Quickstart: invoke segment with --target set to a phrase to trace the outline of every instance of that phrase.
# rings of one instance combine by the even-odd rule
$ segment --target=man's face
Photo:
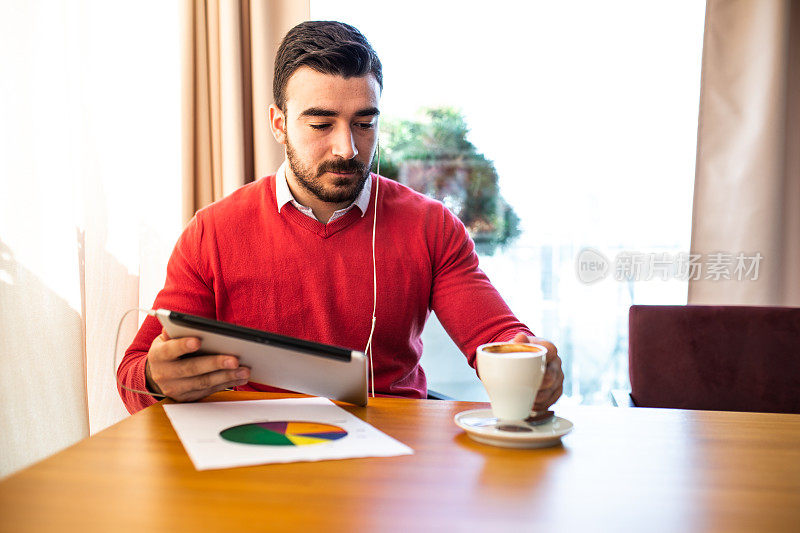
[[[298,184],[320,200],[335,204],[348,204],[355,200],[361,191],[368,176],[377,143],[378,111],[380,88],[374,76],[344,78],[336,75],[323,74],[307,67],[300,67],[289,80],[286,89],[286,111],[283,117],[283,140],[290,169]],[[273,130],[277,121],[272,118]],[[279,132],[275,136],[281,141]]]

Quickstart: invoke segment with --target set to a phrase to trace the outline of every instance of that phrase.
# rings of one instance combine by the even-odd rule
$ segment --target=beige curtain
[[[693,215],[692,250],[693,254],[744,253],[747,258],[762,254],[757,281],[752,274],[744,279],[700,279],[689,283],[689,304],[800,305],[800,3],[787,0],[708,0],[703,57],[696,179]]]
[[[275,171],[283,159],[283,151],[272,138],[269,130],[267,109],[272,100],[272,73],[275,53],[282,37],[293,26],[309,17],[309,0],[184,0],[182,17],[184,28],[183,166],[183,217],[187,222],[196,210],[228,194],[243,184]]]

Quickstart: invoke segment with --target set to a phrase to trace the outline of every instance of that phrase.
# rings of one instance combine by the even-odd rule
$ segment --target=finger
[[[204,390],[200,391],[196,391],[197,399],[203,398],[212,394],[229,388],[233,388],[239,386],[245,385],[248,381],[247,379],[241,379],[222,383]]]
[[[239,360],[235,356],[225,355],[210,355],[206,356],[198,356],[176,361],[171,366],[171,378],[189,378],[212,372],[219,370],[232,369],[237,369],[239,366]],[[243,377],[249,377],[249,370],[248,375]]]
[[[546,339],[534,336],[528,336],[522,333],[518,333],[511,342],[535,344],[542,346],[547,349],[546,361],[551,361],[557,358],[558,352],[556,346],[551,342]]]
[[[245,379],[249,378],[249,369],[245,368],[240,368],[235,370],[220,370],[181,380],[185,382],[189,390],[196,391],[202,391],[215,388],[227,382]]]
[[[516,343],[529,343],[530,341],[530,337],[523,333],[517,333],[511,342]]]
[[[546,371],[540,389],[548,389],[553,388],[555,383],[560,379],[563,378],[563,374],[561,366],[561,362],[560,357],[547,363]]]
[[[555,403],[561,396],[564,388],[560,385],[554,389],[548,397],[544,400],[540,402],[539,401],[535,402],[534,406],[534,410],[539,411],[546,410]]]
[[[545,410],[557,400],[560,396],[562,392],[561,385],[545,392],[543,396],[537,398],[534,404],[534,410],[540,411],[541,410]]]
[[[171,338],[167,332],[165,328],[162,328],[162,331],[160,335],[161,338],[166,341],[166,340],[170,340]]]
[[[548,390],[554,387],[558,373],[556,369],[549,365],[548,366],[543,379],[539,390]]]
[[[167,340],[152,350],[151,354],[153,360],[158,362],[175,361],[182,355],[195,351],[200,348],[200,342],[198,338],[192,337],[186,337],[182,338]]]
[[[557,387],[555,386],[544,389],[540,389],[537,393],[535,400],[535,404],[540,404],[546,401],[552,394]]]
[[[535,400],[538,403],[543,402],[552,395],[553,391],[562,386],[563,386],[563,373],[559,367],[554,378],[550,384],[546,386],[543,385],[537,393]]]
[[[228,383],[233,383],[242,384],[247,383],[249,374],[249,369],[245,368],[240,368],[235,370],[221,370],[187,378],[169,380],[162,388],[167,396],[180,401],[190,401],[189,398],[198,399],[208,394],[204,391],[221,390],[226,387],[219,387]]]
[[[553,343],[546,339],[537,337],[532,337],[530,342],[534,344],[538,344],[544,346],[547,350],[546,360],[549,362],[553,360],[558,357],[558,352],[557,348]]]
[[[156,337],[155,338],[151,344],[151,348],[159,346],[165,342],[168,338],[166,331],[162,329],[162,332]]]

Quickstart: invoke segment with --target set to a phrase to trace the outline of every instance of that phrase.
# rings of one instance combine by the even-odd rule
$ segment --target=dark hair
[[[382,91],[382,65],[376,53],[364,35],[354,27],[344,23],[333,21],[306,21],[292,28],[282,40],[275,59],[273,86],[273,94],[276,105],[285,112],[286,95],[285,90],[289,79],[298,68],[307,66],[321,73],[338,75],[348,78],[373,73]]]

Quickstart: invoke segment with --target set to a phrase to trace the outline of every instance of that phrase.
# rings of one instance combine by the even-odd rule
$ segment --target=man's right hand
[[[247,384],[250,373],[249,368],[241,366],[237,357],[228,355],[211,355],[195,356],[179,360],[180,355],[196,351],[200,345],[199,339],[192,337],[171,339],[163,329],[161,334],[152,343],[146,359],[145,373],[148,388],[177,401],[186,402],[201,399],[213,393],[227,388]]]

